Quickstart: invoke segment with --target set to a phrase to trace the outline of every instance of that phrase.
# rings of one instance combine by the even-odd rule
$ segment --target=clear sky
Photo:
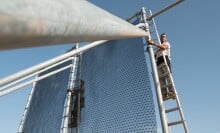
[[[171,50],[173,69],[173,75],[177,89],[189,128],[191,133],[220,133],[220,128],[219,124],[220,116],[219,114],[220,110],[220,89],[219,85],[220,81],[220,59],[217,59],[220,57],[218,37],[220,34],[220,14],[220,1],[218,0],[186,0],[186,1],[156,18],[156,21],[159,32],[166,32],[170,43],[171,43]],[[1,64],[0,79],[10,74],[26,68],[61,54],[71,47],[71,44],[67,45],[52,46],[35,48],[23,49],[4,51],[0,51],[0,60]],[[12,133],[16,132],[26,104],[28,94],[30,91],[30,86],[0,98],[0,133]],[[143,6],[155,12],[174,1],[175,0],[111,0],[107,1],[101,0],[91,0],[91,2],[122,18],[126,18],[132,15],[136,12],[140,10]]]

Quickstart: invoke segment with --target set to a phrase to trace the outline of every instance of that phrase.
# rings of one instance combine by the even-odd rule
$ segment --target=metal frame
[[[71,67],[73,68],[73,63],[64,67],[31,80],[27,81],[26,80],[43,72],[49,69],[74,58],[72,56],[89,49],[97,46],[107,41],[103,40],[102,41],[98,41],[72,51],[60,56],[54,58],[32,67],[17,73],[10,75],[9,76],[2,79],[0,79],[0,96],[2,96],[8,94],[12,92],[28,85],[36,82],[43,79],[60,72],[67,69]],[[155,61],[153,49],[151,45],[149,45],[148,47],[149,57],[150,55],[151,64],[153,72],[153,76],[156,89],[158,104],[158,105],[160,112],[161,122],[162,128],[164,133],[169,133],[169,129],[167,123],[165,112],[163,105],[162,95],[161,94],[159,81],[158,74]],[[154,14],[147,18],[145,8],[142,8],[142,10],[134,15],[128,19],[127,18],[128,21],[134,17],[141,15],[144,23],[146,27],[148,27],[147,20],[150,20],[164,12],[184,1],[185,0],[178,0],[170,5]],[[62,132],[67,132],[68,126],[68,117],[69,113],[70,95],[72,95],[68,93],[67,96],[66,106],[63,123],[63,127]],[[21,123],[19,127],[19,132],[21,131],[23,127],[22,127],[29,104],[31,98],[31,94],[28,99],[28,101]],[[73,77],[73,72],[71,78],[71,81]],[[70,86],[73,85],[70,82]],[[74,71],[73,69],[71,70]]]
[[[150,19],[154,18],[159,15],[170,9],[175,6],[179,4],[185,0],[178,0],[173,3],[164,8],[153,14],[149,17],[148,16],[147,20],[152,20]]]
[[[155,86],[157,99],[160,116],[163,133],[170,133],[166,115],[165,108],[163,104],[163,99],[162,97],[160,84],[158,74],[156,63],[154,55],[154,51],[152,46],[151,45],[147,45],[149,46],[147,47],[151,63],[151,67],[153,72],[152,71]],[[163,9],[159,11],[154,14],[151,13],[149,17],[146,16],[146,11],[144,7],[140,10],[142,11],[136,13],[132,16],[127,19],[127,21],[129,21],[136,17],[137,17],[141,15],[142,21],[143,22],[145,26],[145,30],[149,33],[148,26],[149,28],[148,23],[147,21],[152,20],[154,24],[155,23],[153,18],[159,15],[175,6],[184,1],[185,0],[178,0]],[[149,38],[144,38],[147,39],[151,39],[151,35],[149,35]],[[187,128],[184,123],[184,128],[187,129]],[[157,32],[157,36],[159,39],[159,36]],[[155,27],[154,27],[155,29],[157,28]],[[166,62],[165,62],[166,64],[168,63]],[[177,100],[179,100],[178,98]],[[180,111],[182,111],[181,109]]]
[[[26,86],[33,83],[34,82],[36,82],[51,76],[55,74],[65,70],[71,67],[71,63],[70,65],[65,66],[61,68],[46,74],[35,79],[33,79],[29,81],[23,82],[15,86],[5,89],[0,92],[0,96],[2,96],[6,95],[10,93]]]
[[[8,88],[8,87],[18,84],[18,83],[28,79],[43,72],[52,68],[63,63],[72,59],[73,58],[70,58],[66,59],[57,63],[45,68],[46,69],[43,69],[34,73],[19,79],[8,84],[3,86],[4,87],[0,87],[0,91],[1,91]]]
[[[64,111],[63,118],[62,122],[61,129],[60,133],[66,133],[71,132],[71,129],[68,127],[70,114],[71,100],[71,92],[67,92],[67,94],[64,107]],[[77,71],[77,63],[78,61],[76,56],[73,60],[72,66],[71,75],[69,83],[69,89],[73,89],[73,87],[75,83],[74,81],[76,77],[75,76],[77,75],[75,75]]]
[[[38,81],[62,71],[71,67],[71,65],[66,66],[57,70],[41,76],[42,77],[38,77],[38,79],[35,79],[27,81],[26,80],[40,73],[60,64],[72,59],[72,55],[73,56],[81,52],[85,51],[89,49],[97,46],[102,44],[107,41],[105,40],[100,40],[102,41],[97,41],[86,45],[80,48],[73,50],[72,51],[59,56],[44,62],[29,68],[14,74],[8,76],[0,80],[0,96],[2,96],[10,93],[21,88],[33,83],[34,82]]]

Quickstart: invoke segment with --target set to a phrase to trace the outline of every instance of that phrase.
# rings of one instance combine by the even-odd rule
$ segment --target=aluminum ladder
[[[159,80],[164,79],[165,79],[165,84],[161,85],[160,86],[161,90],[161,94],[163,94],[162,90],[163,91],[169,88],[172,88],[173,92],[172,93],[174,94],[170,95],[169,92],[167,96],[163,96],[163,105],[165,112],[167,118],[163,118],[166,120],[167,125],[169,128],[169,132],[171,133],[171,126],[176,126],[174,125],[182,124],[182,125],[184,129],[185,133],[189,133],[187,125],[182,108],[181,107],[180,101],[177,93],[173,78],[172,74],[166,60],[164,55],[163,54],[164,61],[165,62],[156,67],[158,71],[163,71],[162,73],[158,73],[158,76]],[[159,43],[160,45],[160,40],[156,25],[154,19],[151,17],[152,18],[147,20],[147,21],[149,25],[150,35],[151,40],[152,40]],[[173,113],[174,113],[176,112],[179,114],[180,118],[180,120],[172,121],[173,122],[168,122],[168,114]],[[168,109],[164,106],[166,101],[167,102],[171,100],[174,100],[176,104],[174,105],[176,106]],[[149,11],[150,16],[152,15],[151,11]]]

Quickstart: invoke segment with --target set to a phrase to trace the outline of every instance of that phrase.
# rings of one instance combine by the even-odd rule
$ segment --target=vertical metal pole
[[[70,113],[71,104],[70,106],[71,102],[71,92],[68,92],[67,94],[65,107],[64,112],[63,124],[61,128],[61,133],[67,133],[72,131],[70,130],[72,129],[68,128]],[[77,62],[77,58],[76,56],[73,60],[73,61],[72,65],[73,64],[72,68],[70,81],[69,85],[69,89],[72,89],[74,85],[75,75],[76,70],[77,68],[76,69]]]
[[[77,103],[77,127],[76,127],[76,133],[80,133],[80,111],[81,111],[81,108],[80,108],[81,104],[80,103],[82,102],[80,101],[81,100],[80,97],[81,97],[80,90],[79,91],[78,94],[77,94],[78,96],[77,96],[78,100],[77,101],[79,102]],[[79,88],[80,89],[80,88]]]
[[[23,129],[26,118],[27,113],[30,106],[30,104],[32,99],[33,93],[35,89],[36,82],[34,82],[32,86],[32,89],[28,97],[27,104],[24,111],[20,124],[18,129],[18,133],[23,133]],[[36,80],[37,78],[39,76],[36,76]]]
[[[80,133],[80,124],[81,112],[80,114],[81,110],[81,94],[80,89],[83,89],[79,87],[81,87],[81,79],[82,81],[81,77],[82,79],[81,74],[81,67],[82,63],[81,65],[82,61],[82,55],[80,52],[78,55],[78,66],[77,73],[80,73],[76,76],[78,76],[78,80],[79,84],[78,83],[79,89],[78,87],[79,91],[78,93],[77,96],[78,94],[77,99],[78,97],[77,102],[78,100],[77,107],[77,123],[76,132],[79,133]],[[79,45],[79,44],[77,44],[76,46],[78,49]]]
[[[169,130],[166,117],[164,105],[163,107],[163,100],[162,96],[161,91],[159,80],[158,73],[155,60],[153,48],[151,45],[148,45],[148,50],[150,58],[152,70],[153,72],[153,76],[154,82],[156,89],[156,93],[158,104],[159,112],[160,114],[161,124],[163,132],[164,133],[169,133]],[[142,17],[143,21],[146,25],[148,28],[148,24],[146,18],[146,12],[144,6],[141,11],[142,11]]]

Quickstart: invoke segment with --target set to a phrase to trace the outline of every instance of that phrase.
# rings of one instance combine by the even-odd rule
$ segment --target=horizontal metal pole
[[[64,67],[51,72],[37,78],[23,83],[8,89],[6,89],[2,91],[0,91],[0,97],[8,94],[15,91],[28,85],[43,79],[53,75],[60,72],[65,70],[73,66],[72,65],[72,64],[69,65]]]
[[[105,40],[101,40],[103,41],[97,41],[86,45],[80,48],[76,49],[72,51],[59,56],[52,59],[39,64],[24,70],[14,74],[8,76],[0,80],[0,87],[4,85],[14,81],[20,78],[24,78],[23,77],[41,70],[42,69],[43,69],[58,62],[75,55],[79,53],[87,50],[96,46],[100,45],[105,42],[107,41]]]
[[[168,6],[163,9],[159,11],[147,18],[147,20],[150,20],[155,17],[170,9],[180,3],[184,1],[185,0],[177,0],[177,1]]]
[[[147,36],[148,34],[142,30],[136,27],[122,19],[92,4],[86,0],[0,0],[1,4],[0,5],[0,50],[39,46],[71,43],[78,42],[88,42],[100,40],[110,40],[123,38],[138,37]]]
[[[63,63],[73,59],[73,57],[71,57],[69,58],[64,60],[57,63],[46,68],[31,74],[17,80],[8,84],[4,85],[5,86],[0,87],[0,91],[5,90],[3,89],[9,88],[9,87],[19,83],[20,82],[21,82],[32,77],[37,75],[45,71],[50,69]]]
[[[129,21],[138,16],[141,15],[141,11],[140,11],[136,13],[132,16],[126,19],[126,21]]]

